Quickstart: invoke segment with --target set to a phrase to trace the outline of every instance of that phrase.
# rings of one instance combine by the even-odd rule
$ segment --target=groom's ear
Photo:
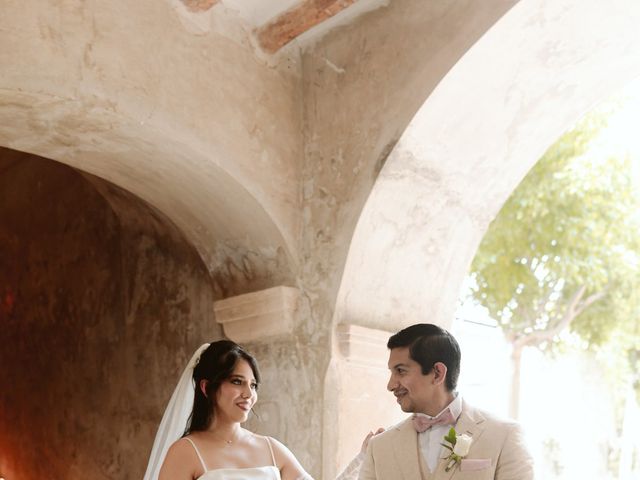
[[[433,367],[434,377],[434,384],[438,385],[444,383],[445,379],[446,379],[447,367],[444,363],[440,362],[436,362]]]

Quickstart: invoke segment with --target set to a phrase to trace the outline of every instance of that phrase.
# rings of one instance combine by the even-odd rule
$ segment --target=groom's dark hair
[[[386,346],[390,349],[408,347],[410,358],[420,364],[423,376],[429,374],[437,361],[447,366],[446,386],[449,391],[455,391],[460,371],[460,364],[461,354],[459,345],[453,336],[447,331],[436,325],[430,324],[415,324],[404,329],[391,336]]]

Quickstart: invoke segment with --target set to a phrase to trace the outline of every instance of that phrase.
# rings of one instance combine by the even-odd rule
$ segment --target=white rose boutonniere
[[[466,434],[458,435],[453,427],[444,438],[445,443],[440,444],[452,452],[444,459],[448,460],[444,471],[448,472],[457,465],[459,465],[461,461],[468,453],[472,443],[472,437]]]

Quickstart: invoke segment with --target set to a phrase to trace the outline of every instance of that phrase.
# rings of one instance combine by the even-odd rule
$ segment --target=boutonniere
[[[457,465],[459,465],[463,458],[468,454],[472,441],[472,437],[466,434],[458,435],[453,427],[451,428],[446,436],[444,436],[445,443],[440,444],[452,452],[445,458],[447,462],[446,464],[445,471],[448,472]]]

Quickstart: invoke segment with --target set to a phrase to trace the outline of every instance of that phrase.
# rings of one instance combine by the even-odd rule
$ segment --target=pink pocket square
[[[476,471],[491,467],[491,459],[462,459],[460,463],[460,471]]]

